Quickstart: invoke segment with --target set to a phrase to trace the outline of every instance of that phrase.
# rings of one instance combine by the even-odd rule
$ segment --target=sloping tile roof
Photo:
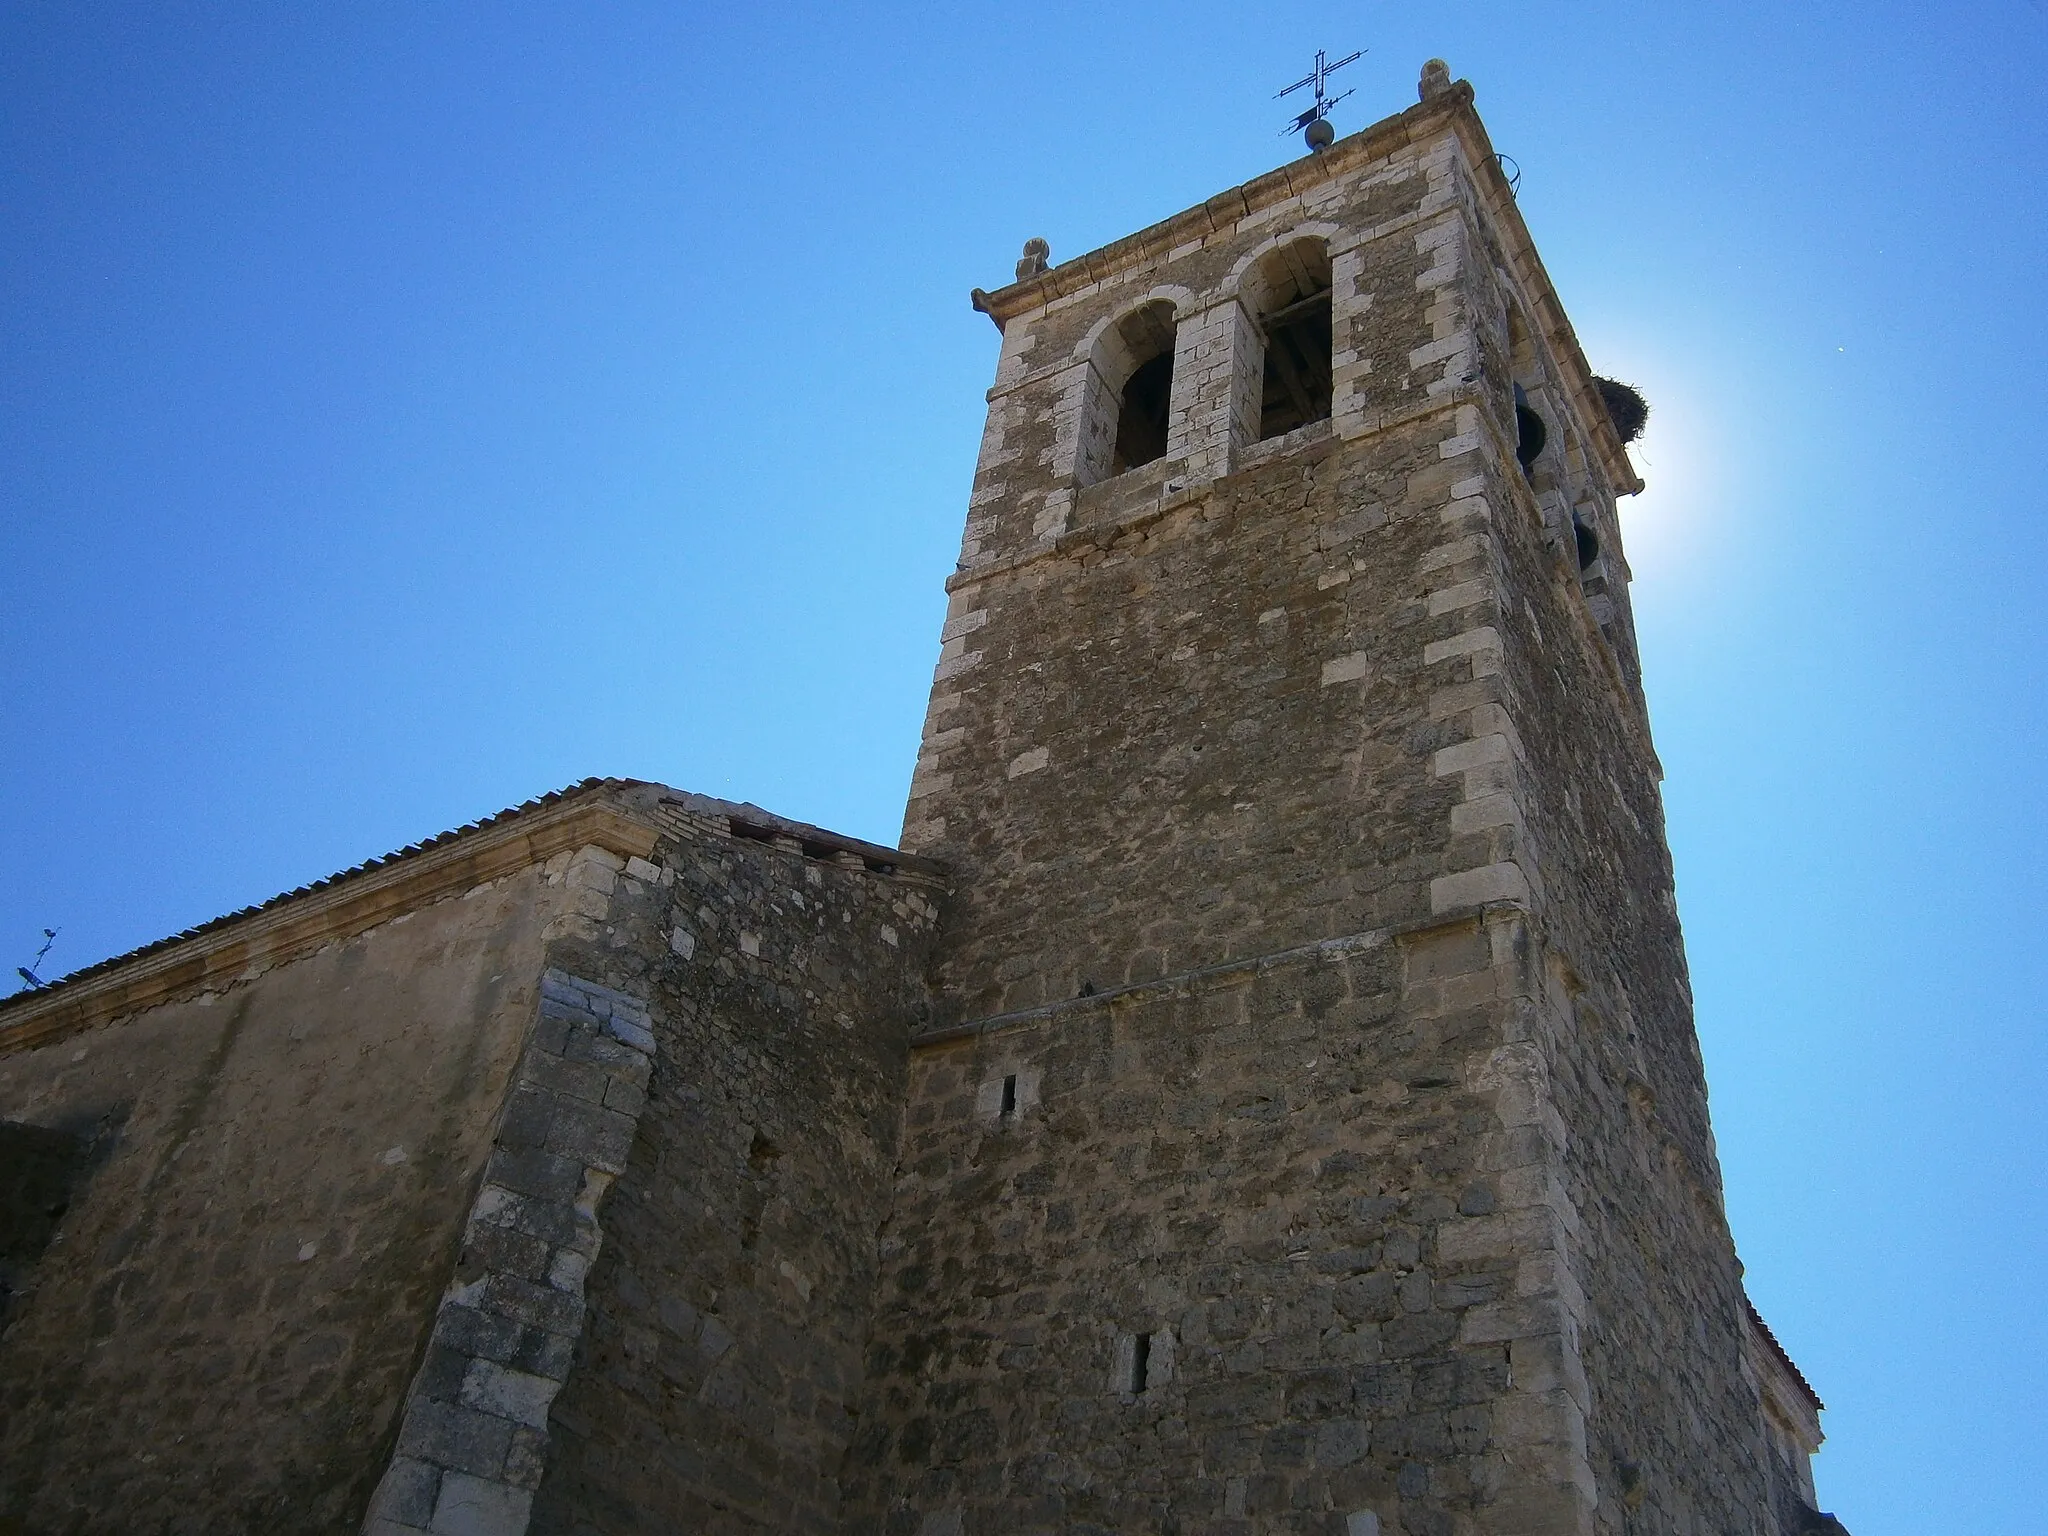
[[[644,780],[592,777],[404,847],[138,947],[78,969],[37,988],[27,989],[0,1000],[0,1016],[13,1004],[32,998],[44,999],[61,990],[99,976],[121,966],[198,937],[209,935],[258,913],[262,913],[368,873],[387,868],[526,815],[601,791],[641,786]]]
[[[1815,1390],[1802,1373],[1751,1302],[1745,1296],[1745,1305],[1750,1322],[1780,1362],[1810,1400],[1815,1411],[1820,1413],[1825,1406]]]

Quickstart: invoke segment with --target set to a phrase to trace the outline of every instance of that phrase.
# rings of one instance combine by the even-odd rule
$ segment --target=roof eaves
[[[520,826],[582,804],[598,795],[639,787],[644,781],[594,777],[521,803],[489,816],[425,839],[85,967],[43,985],[0,1000],[0,1050],[33,1044],[76,1027],[95,1011],[85,1007],[83,994],[117,986],[122,973],[182,974],[194,968],[180,952],[202,953],[240,926],[273,921],[288,910],[351,893],[380,876],[401,878],[423,862],[461,864],[459,852]],[[149,988],[136,1003],[142,1007],[165,986]],[[211,976],[218,966],[201,966],[193,973]]]
[[[1761,1339],[1768,1345],[1774,1356],[1806,1395],[1816,1412],[1824,1411],[1825,1406],[1815,1390],[1761,1316],[1751,1301],[1745,1296],[1744,1300],[1748,1319]]]

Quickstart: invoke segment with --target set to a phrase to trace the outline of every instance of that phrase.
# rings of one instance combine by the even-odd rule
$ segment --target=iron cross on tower
[[[1325,120],[1328,109],[1354,92],[1348,90],[1334,97],[1325,95],[1328,76],[1360,58],[1364,49],[1333,63],[1326,62],[1325,51],[1318,50],[1315,57],[1315,67],[1312,73],[1276,94],[1277,100],[1311,85],[1314,90],[1314,105],[1300,114],[1281,130],[1283,135],[1301,130],[1310,151],[1319,151],[1334,141],[1334,131]]]

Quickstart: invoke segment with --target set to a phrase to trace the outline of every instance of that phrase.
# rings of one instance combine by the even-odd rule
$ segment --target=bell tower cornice
[[[1138,231],[993,291],[971,290],[971,304],[1004,331],[1016,321],[1093,292],[1096,288],[1217,237],[1236,233],[1243,221],[1449,131],[1464,149],[1478,197],[1500,243],[1501,253],[1528,302],[1531,320],[1556,358],[1581,425],[1617,493],[1638,494],[1644,487],[1593,385],[1593,374],[1519,210],[1517,201],[1475,105],[1472,84],[1459,80],[1433,89],[1416,105]]]

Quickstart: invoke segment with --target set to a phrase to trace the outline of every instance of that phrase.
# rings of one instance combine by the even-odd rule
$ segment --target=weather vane
[[[1325,51],[1318,50],[1315,57],[1315,67],[1312,73],[1276,94],[1277,100],[1309,86],[1314,88],[1314,104],[1310,109],[1298,115],[1281,132],[1282,136],[1301,130],[1310,151],[1319,151],[1334,141],[1335,131],[1325,120],[1328,109],[1354,92],[1348,90],[1333,97],[1325,95],[1329,75],[1360,58],[1364,50],[1360,50],[1334,63],[1326,62]]]

